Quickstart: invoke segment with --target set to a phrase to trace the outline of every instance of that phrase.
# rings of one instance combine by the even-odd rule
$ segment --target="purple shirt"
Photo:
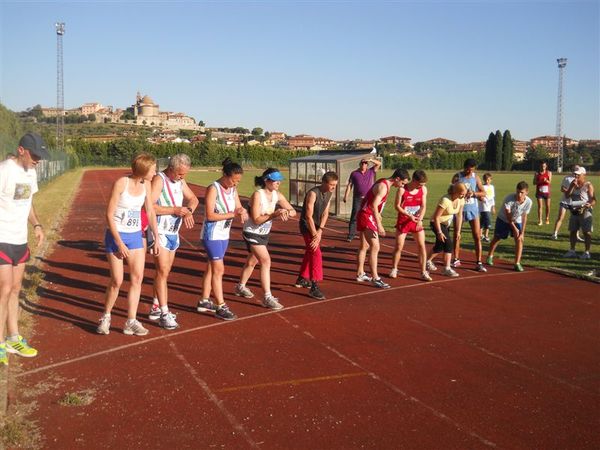
[[[375,177],[376,173],[372,166],[363,173],[358,169],[352,172],[349,178],[349,182],[351,182],[353,186],[353,197],[364,197],[373,185],[375,181]]]

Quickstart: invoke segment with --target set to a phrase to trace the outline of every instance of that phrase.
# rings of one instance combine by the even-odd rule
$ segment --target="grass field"
[[[530,186],[530,196],[534,202],[526,231],[523,264],[544,268],[561,268],[580,274],[587,272],[593,267],[600,267],[600,257],[598,253],[600,240],[595,233],[592,245],[592,260],[566,259],[561,256],[569,249],[567,225],[570,214],[567,214],[561,228],[558,241],[549,240],[558,211],[558,201],[561,197],[560,192],[560,182],[564,176],[558,174],[554,175],[552,186],[551,225],[537,226],[537,206],[532,183],[533,173],[510,173],[493,173],[493,182],[496,192],[496,207],[498,208],[505,195],[514,192],[517,183],[524,179]],[[427,217],[431,216],[440,197],[445,193],[454,171],[427,172],[429,180],[428,184]],[[186,179],[190,182],[205,186],[221,176],[219,171],[191,171]],[[239,187],[241,195],[248,196],[254,191],[253,180],[263,170],[247,169]],[[393,232],[396,216],[393,206],[393,198],[390,199],[384,213],[384,224],[388,232]],[[497,257],[512,259],[514,243],[511,239],[501,242],[496,252]],[[463,247],[469,249],[473,249],[473,241],[467,224],[463,229]],[[594,229],[598,230],[600,226],[600,206],[594,214]],[[600,176],[587,176],[596,189],[600,189]],[[280,191],[288,198],[289,184],[284,180]],[[343,195],[347,179],[340,182],[340,195]],[[431,243],[434,239],[431,231],[427,228],[427,238]],[[391,170],[382,170],[382,176],[391,176]],[[577,252],[583,251],[583,243],[577,243]],[[484,243],[484,256],[487,252],[487,244]]]

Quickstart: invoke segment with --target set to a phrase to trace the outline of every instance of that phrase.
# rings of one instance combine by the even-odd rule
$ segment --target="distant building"
[[[103,109],[103,106],[99,103],[84,103],[81,107],[81,114],[83,115],[96,114],[99,110]]]
[[[472,142],[468,143],[457,144],[452,148],[447,151],[452,152],[465,152],[465,153],[469,152],[476,153],[485,150],[485,142]]]
[[[378,141],[370,140],[357,140],[355,141],[354,142],[355,148],[361,150],[371,150],[376,146],[377,142]]]
[[[438,138],[431,139],[423,142],[432,146],[440,145],[438,146],[444,146],[457,145],[456,141],[440,137],[436,137]]]
[[[538,146],[542,146],[552,155],[556,155],[558,147],[558,142],[557,136],[541,136],[530,139],[530,145],[532,149]],[[573,139],[564,136],[563,141],[563,147],[570,147],[577,146],[579,142]]]
[[[196,130],[200,129],[194,119],[182,113],[164,112],[160,112],[159,105],[155,103],[148,95],[143,96],[138,92],[136,97],[136,101],[129,109],[135,117],[134,122],[137,125],[159,126],[174,129],[183,129]]]
[[[315,146],[316,142],[314,137],[309,135],[296,135],[298,136],[288,137],[287,140],[287,145],[289,149],[294,150],[309,150]]]
[[[529,148],[529,143],[528,141],[524,141],[516,140],[513,139],[513,156],[515,160],[519,162],[524,160],[526,155]]]
[[[402,145],[408,147],[412,147],[411,142],[411,138],[407,137],[393,136],[386,136],[388,137],[383,137],[379,139],[381,143],[386,144]]]

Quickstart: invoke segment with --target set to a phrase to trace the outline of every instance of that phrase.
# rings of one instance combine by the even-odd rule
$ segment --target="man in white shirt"
[[[36,216],[32,203],[32,197],[38,191],[36,167],[39,161],[50,156],[41,137],[34,133],[27,133],[20,140],[16,156],[12,156],[0,163],[0,364],[8,365],[7,352],[26,357],[35,357],[38,351],[30,346],[18,332],[19,298],[26,262],[31,258],[27,244],[28,232],[27,221],[33,225],[38,247],[44,240],[43,228]]]

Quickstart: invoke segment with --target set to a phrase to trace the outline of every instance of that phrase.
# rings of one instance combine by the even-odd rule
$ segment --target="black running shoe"
[[[217,318],[228,321],[237,319],[237,317],[229,308],[225,303],[217,308],[215,315]]]
[[[311,283],[306,279],[299,276],[296,281],[294,285],[297,288],[309,288],[311,287]]]
[[[320,290],[316,283],[313,283],[311,286],[308,294],[309,296],[318,300],[323,300],[326,298],[325,296]]]

